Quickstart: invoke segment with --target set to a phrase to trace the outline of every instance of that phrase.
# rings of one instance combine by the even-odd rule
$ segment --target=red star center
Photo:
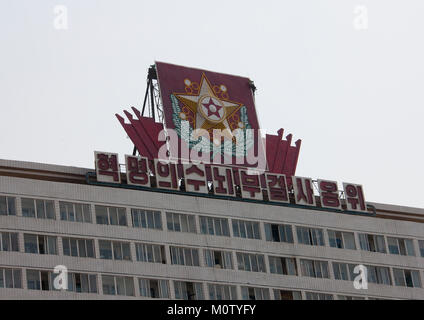
[[[214,103],[212,98],[210,96],[209,98],[209,102],[207,103],[202,103],[202,105],[206,108],[208,112],[207,116],[210,117],[211,115],[215,115],[220,119],[221,117],[219,113],[219,110],[223,107],[219,105]]]

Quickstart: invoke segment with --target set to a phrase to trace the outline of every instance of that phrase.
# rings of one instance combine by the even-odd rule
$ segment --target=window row
[[[246,300],[271,300],[270,289],[275,300],[302,300],[302,295],[301,291],[291,290],[271,289],[262,287],[240,286],[241,295],[241,299]],[[102,291],[104,295],[136,296],[133,276],[100,275]],[[138,295],[142,297],[150,298],[171,299],[169,284],[169,280],[146,278],[135,278],[138,283]],[[78,273],[72,272],[67,274],[67,291],[78,293],[90,293],[99,294],[98,285],[98,277],[96,274]],[[31,290],[52,291],[57,290],[55,282],[56,274],[50,271],[26,269],[27,288]],[[203,282],[179,281],[173,281],[175,299],[192,300],[204,300]],[[239,299],[236,286],[224,284],[206,283],[207,297],[210,300],[234,300]],[[22,269],[0,268],[0,288],[23,288],[22,283]],[[307,300],[334,300],[333,294],[314,292],[305,292],[303,297]],[[366,298],[362,296],[355,296],[337,295],[337,300],[362,300]]]
[[[328,261],[305,259],[299,259],[299,269],[295,257],[270,256],[268,258],[270,273],[298,276],[299,275],[317,278],[330,278],[328,266]],[[24,234],[25,253],[47,254],[58,255],[57,237],[53,236],[30,234]],[[98,240],[100,259],[132,261],[130,242],[103,240]],[[83,239],[62,237],[63,254],[67,256],[95,258],[95,241],[91,239]],[[135,243],[136,261],[166,264],[165,245],[142,243]],[[203,249],[204,266],[212,268],[235,269],[232,251],[208,249]],[[201,266],[199,255],[199,249],[188,247],[169,246],[171,260],[170,263],[174,265],[193,266]],[[265,262],[265,256],[261,254],[241,252],[235,252],[237,270],[255,272],[267,272]],[[411,287],[421,287],[420,271],[416,270],[406,270],[393,268],[395,285]],[[367,266],[369,282],[379,284],[392,285],[389,267]],[[356,265],[346,263],[332,262],[334,278],[338,280],[346,280],[353,281],[355,277],[354,269]],[[9,233],[3,232],[0,238],[0,247],[5,251],[19,251],[17,233]]]
[[[394,237],[363,233],[358,233],[359,249],[366,251],[385,253],[408,256],[416,256],[413,239]],[[43,219],[56,219],[54,200],[49,200],[30,198],[21,198],[22,216]],[[66,221],[86,222],[92,223],[91,204],[59,201],[60,219]],[[100,205],[94,205],[96,224],[126,226],[130,224],[127,220],[126,208]],[[160,211],[131,208],[131,223],[133,227],[162,230],[162,219]],[[195,215],[170,212],[166,212],[166,223],[168,231],[197,233],[196,219]],[[230,237],[229,219],[204,216],[199,216],[200,233],[204,234]],[[261,239],[260,222],[236,219],[231,219],[232,235],[236,237],[251,239]],[[265,237],[266,241],[294,243],[292,226],[285,224],[264,223]],[[318,228],[295,226],[298,243],[316,246],[325,246],[324,229]],[[330,247],[355,250],[357,249],[354,232],[327,230]],[[9,196],[0,196],[0,215],[16,215],[16,198]],[[424,258],[424,240],[418,240],[419,255]]]

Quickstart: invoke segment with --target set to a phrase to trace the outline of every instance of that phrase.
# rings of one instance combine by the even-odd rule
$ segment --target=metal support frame
[[[146,103],[149,108],[149,116],[151,116],[156,123],[156,112],[158,115],[159,121],[163,123],[163,111],[160,107],[160,103],[159,90],[157,80],[157,74],[155,65],[151,65],[148,70],[146,91],[144,97],[142,110],[141,115],[144,116],[146,109]],[[133,155],[135,156],[137,151],[136,147],[134,144]]]

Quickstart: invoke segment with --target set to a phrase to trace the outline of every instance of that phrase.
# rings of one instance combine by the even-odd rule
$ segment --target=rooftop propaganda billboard
[[[315,186],[312,179],[307,177],[291,176],[269,172],[259,174],[250,172],[247,168],[228,167],[190,163],[183,163],[163,162],[157,159],[150,162],[148,158],[137,156],[125,155],[126,183],[122,182],[120,167],[117,153],[99,152],[94,152],[97,184],[111,186],[118,185],[134,189],[152,188],[193,194],[223,197],[227,199],[236,198],[275,203],[293,204],[310,207],[319,207],[341,211],[360,212],[367,213],[367,208],[362,185],[351,183],[343,183],[343,199],[336,181],[318,179]],[[318,191],[317,198],[314,189]]]
[[[266,156],[255,107],[251,82],[248,78],[175,65],[156,61],[156,68],[165,121],[167,132],[175,133],[177,137],[170,136],[170,141],[178,139],[179,143],[171,143],[169,153],[170,159],[195,161],[252,167],[263,172],[266,168]]]
[[[278,130],[278,135],[267,134],[262,138],[255,107],[252,82],[248,78],[175,65],[157,61],[154,67],[156,72],[163,112],[163,123],[156,122],[154,118],[146,117],[132,106],[135,117],[128,111],[123,111],[130,123],[116,113],[117,118],[132,141],[139,155],[125,155],[126,174],[121,174],[117,153],[95,152],[96,183],[87,178],[88,183],[144,190],[148,188],[187,193],[191,195],[222,197],[226,199],[237,199],[331,209],[344,212],[358,212],[367,213],[367,206],[361,184],[343,183],[343,192],[335,181],[318,179],[314,181],[310,178],[298,176],[295,172],[301,143],[300,139],[295,142],[295,146],[291,146],[292,134],[287,135],[283,140],[284,129]]]

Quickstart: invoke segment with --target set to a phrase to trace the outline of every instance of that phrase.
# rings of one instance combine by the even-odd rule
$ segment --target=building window
[[[26,273],[27,275],[27,285],[28,289],[33,290],[39,290],[48,291],[53,290],[52,272],[36,270],[27,269]]]
[[[112,276],[102,275],[102,286],[104,295],[112,295],[131,296],[135,296],[134,287],[134,281],[132,277]]]
[[[424,257],[424,240],[420,240],[418,241],[420,253],[421,257]]]
[[[357,275],[357,274],[354,273],[354,269],[356,265],[352,264],[334,262],[332,263],[334,275],[336,280],[342,280],[353,281]]]
[[[0,215],[16,215],[16,201],[15,197],[4,196],[0,196]]]
[[[160,211],[155,211],[140,209],[131,209],[132,219],[133,223],[133,227],[155,229],[162,230],[162,226],[161,215]]]
[[[359,238],[361,250],[375,252],[386,253],[386,250],[384,236],[378,235],[369,234],[365,234],[359,233]]]
[[[230,236],[229,231],[228,219],[222,218],[214,218],[210,217],[200,216],[200,229],[202,234],[207,234],[221,236],[225,236],[229,237]]]
[[[332,294],[319,293],[315,292],[305,292],[306,300],[333,300],[334,298]]]
[[[234,237],[238,237],[252,239],[261,239],[259,228],[259,223],[257,222],[241,220],[232,220],[233,232]]]
[[[302,300],[301,292],[299,291],[292,291],[284,290],[274,289],[274,299],[277,300]]]
[[[269,256],[270,272],[273,273],[287,275],[297,275],[296,261],[294,258],[280,257]]]
[[[328,262],[326,261],[310,260],[305,259],[301,259],[300,262],[302,274],[304,276],[318,278],[331,278],[329,277],[328,266]]]
[[[175,297],[176,299],[191,300],[204,300],[204,296],[203,291],[202,284],[197,282],[190,282],[174,281]]]
[[[103,240],[99,240],[99,245],[100,257],[101,259],[105,259],[122,260],[131,261],[130,244],[131,243],[126,242],[122,242]]]
[[[242,286],[241,289],[242,296],[242,300],[270,300],[270,296],[269,289],[267,288],[252,287],[248,287]]]
[[[405,239],[401,238],[387,237],[388,246],[389,250],[389,253],[398,255],[411,256],[415,256],[415,252],[412,239]]]
[[[19,250],[18,233],[17,233],[0,232],[0,251],[14,251],[18,252]]]
[[[367,272],[368,282],[372,283],[379,284],[391,285],[392,284],[389,267],[388,269],[387,267],[373,266],[367,265]]]
[[[200,266],[199,262],[198,249],[190,248],[176,247],[170,246],[171,258],[171,264],[177,265],[194,266]]]
[[[209,299],[212,300],[237,300],[236,287],[232,285],[225,285],[213,284],[209,283],[208,285]]]
[[[396,286],[412,287],[421,288],[421,282],[419,272],[418,270],[395,269],[394,267],[393,271],[395,283]]]
[[[265,232],[266,238],[267,241],[282,242],[293,243],[293,241],[292,226],[290,225],[264,223],[265,228]]]
[[[92,223],[92,219],[90,205],[88,204],[75,203],[65,202],[59,201],[60,214],[61,220],[65,221],[80,222]]]
[[[166,264],[166,260],[165,255],[164,246],[158,245],[139,243],[135,243],[136,249],[136,257],[137,261],[147,262],[158,263]]]
[[[0,268],[0,288],[22,288],[22,273],[21,269]]]
[[[27,198],[21,198],[22,212],[23,217],[30,217],[42,219],[56,219],[55,214],[54,206],[54,202],[50,200],[46,200]]]
[[[322,229],[314,228],[303,227],[297,226],[296,228],[297,232],[298,242],[302,244],[317,246],[323,246],[325,245],[323,233]]]
[[[354,296],[338,295],[337,294],[337,299],[340,300],[365,300],[365,297]]]
[[[138,281],[139,279],[140,296],[154,298],[168,299],[169,298],[169,288],[168,281],[166,280],[149,279],[139,278]]]
[[[206,249],[204,251],[205,261],[205,265],[208,267],[220,268],[225,269],[234,269],[233,264],[232,257],[232,253],[228,251],[222,251]]]
[[[349,232],[345,232],[332,230],[328,230],[329,242],[330,246],[336,248],[346,249],[350,249],[355,250],[356,248],[354,236],[354,233]]]
[[[238,268],[239,270],[255,272],[266,272],[265,264],[264,259],[264,255],[258,254],[253,254],[237,252],[236,254],[238,263]]]
[[[98,293],[97,286],[97,277],[95,274],[73,273],[68,273],[68,291],[71,291],[79,293]],[[57,275],[53,274],[52,273],[53,277]]]
[[[63,248],[63,254],[67,256],[84,257],[86,257],[95,258],[94,241],[95,240],[89,239],[66,238],[62,238]]]
[[[95,205],[96,219],[96,223],[99,224],[114,225],[127,226],[126,208],[116,207],[109,207],[97,205]]]
[[[184,232],[197,233],[194,215],[183,214],[168,212],[166,213],[167,223],[167,227],[169,231]]]
[[[25,252],[28,253],[46,254],[57,255],[57,237],[53,236],[38,235],[32,234],[24,234],[24,240]]]

